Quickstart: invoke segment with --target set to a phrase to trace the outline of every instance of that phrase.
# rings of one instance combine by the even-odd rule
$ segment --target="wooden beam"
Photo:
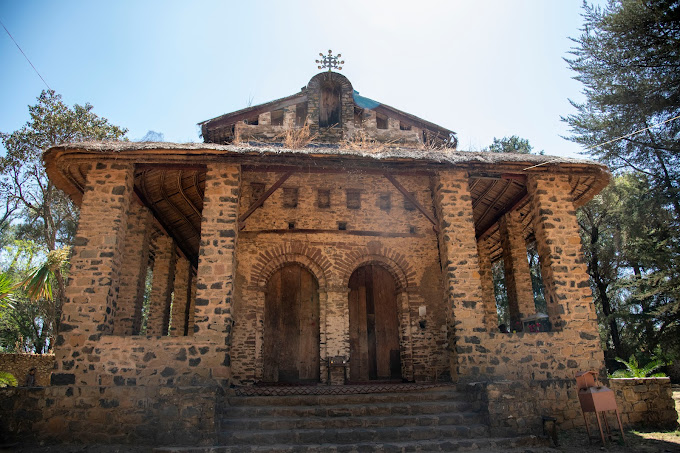
[[[519,193],[512,201],[510,209],[506,211],[499,213],[492,221],[489,227],[477,236],[477,241],[486,239],[487,235],[492,232],[494,228],[503,215],[513,211],[522,206],[529,196],[528,192],[525,190]]]
[[[203,171],[207,171],[207,165],[197,164],[184,164],[162,163],[139,163],[135,165],[135,170],[139,170],[142,171],[158,169],[159,170],[186,170]]]
[[[435,232],[439,233],[439,228],[438,223],[434,217],[406,190],[393,176],[387,173],[383,173],[384,177],[390,181],[404,197],[416,207],[432,224]]]
[[[248,217],[268,199],[270,195],[280,187],[294,172],[292,171],[288,171],[277,181],[272,185],[270,189],[265,192],[259,199],[255,201],[243,215],[238,218],[239,229],[245,228],[243,224]]]
[[[267,230],[242,230],[239,234],[311,234],[336,234],[343,235],[366,236],[401,238],[408,238],[425,237],[425,234],[412,233],[402,233],[386,232],[363,230],[339,230],[335,229],[331,230],[323,229],[269,229]]]

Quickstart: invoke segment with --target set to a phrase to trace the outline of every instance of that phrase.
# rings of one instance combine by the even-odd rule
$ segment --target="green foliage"
[[[12,387],[16,387],[18,384],[17,380],[11,373],[0,371],[0,388]]]
[[[26,260],[26,250],[15,256],[15,261],[2,269],[13,273],[14,280],[25,288],[14,294],[19,298],[18,303],[0,310],[0,340],[4,349],[44,351],[51,342],[48,337],[57,335],[64,295],[64,268],[75,232],[78,214],[77,209],[66,195],[55,187],[47,177],[41,155],[45,149],[64,143],[94,140],[123,140],[127,130],[111,124],[105,119],[94,114],[91,104],[67,106],[55,91],[43,91],[37,99],[37,103],[29,107],[30,119],[21,129],[10,133],[0,133],[0,140],[6,151],[0,159],[0,209],[0,238],[4,250],[17,239],[36,245],[44,259],[39,266],[20,266],[16,260],[19,255]],[[32,254],[28,261],[34,260]]]
[[[664,373],[652,373],[665,365],[664,362],[658,359],[654,359],[644,366],[640,366],[635,356],[631,355],[628,361],[626,361],[616,356],[616,361],[623,364],[627,369],[623,369],[617,370],[609,376],[612,378],[634,378],[657,377],[667,377]]]
[[[493,142],[487,149],[487,151],[499,153],[513,153],[528,154],[532,152],[533,148],[527,139],[521,138],[515,135],[508,137],[503,137],[501,140],[494,137]]]

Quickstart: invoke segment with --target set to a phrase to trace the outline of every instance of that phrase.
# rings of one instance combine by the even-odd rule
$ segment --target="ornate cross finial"
[[[341,54],[337,54],[337,56],[333,56],[330,49],[327,56],[322,53],[318,53],[323,58],[320,60],[315,60],[316,63],[319,64],[318,69],[329,68],[329,73],[333,69],[341,70],[343,68],[340,65],[344,64],[344,60],[340,61]]]

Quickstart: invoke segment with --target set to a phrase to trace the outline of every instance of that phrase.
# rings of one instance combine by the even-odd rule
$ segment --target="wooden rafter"
[[[495,206],[496,202],[500,200],[507,191],[512,184],[513,184],[512,181],[507,181],[507,183],[503,189],[502,189],[500,194],[491,202],[483,213],[477,220],[478,224],[482,224],[483,223],[483,219],[487,216],[491,209]]]
[[[480,240],[486,239],[493,231],[496,225],[504,215],[513,211],[517,209],[522,206],[529,196],[525,189],[512,199],[510,204],[511,208],[496,215],[487,229],[478,235],[477,234],[477,239]]]
[[[393,176],[387,173],[383,173],[384,177],[389,180],[402,195],[418,209],[432,224],[434,229],[438,234],[439,230],[438,223],[434,217],[417,201],[417,199],[410,194]]]
[[[239,217],[238,221],[239,225],[239,229],[243,229],[245,227],[244,223],[247,218],[269,198],[269,196],[277,190],[294,172],[293,171],[289,171],[280,177],[270,189],[265,192],[261,197],[252,204],[244,214]]]
[[[163,199],[174,211],[178,213],[183,220],[189,225],[192,230],[194,234],[192,237],[200,237],[200,233],[179,208],[175,204],[171,202],[166,193],[165,188],[165,171],[162,171],[160,175],[160,189],[161,195]]]
[[[178,173],[178,182],[177,180],[179,192],[185,201],[192,209],[199,219],[201,219],[201,214],[197,208],[191,201],[187,196],[184,191],[182,183],[182,170],[179,170]]]
[[[473,203],[473,209],[475,209],[495,186],[498,182],[500,180],[496,179],[495,178],[492,182],[484,191]]]

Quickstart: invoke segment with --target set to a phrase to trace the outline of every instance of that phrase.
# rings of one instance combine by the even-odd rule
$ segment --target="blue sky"
[[[252,98],[253,105],[298,92],[318,70],[314,60],[329,49],[342,53],[345,64],[342,72],[361,94],[456,131],[460,150],[477,150],[489,145],[495,137],[517,135],[529,139],[534,147],[551,155],[578,157],[580,147],[559,137],[569,133],[559,117],[574,112],[567,99],[581,100],[581,87],[563,60],[582,26],[581,0],[371,1],[316,2],[297,0],[275,1],[76,1],[0,0],[0,18],[52,89],[61,94],[68,105],[92,103],[96,113],[129,130],[129,139],[140,139],[149,129],[163,133],[167,141],[186,142],[201,141],[196,123],[246,106]],[[0,132],[12,132],[28,121],[28,108],[45,86],[4,31],[0,29]]]

